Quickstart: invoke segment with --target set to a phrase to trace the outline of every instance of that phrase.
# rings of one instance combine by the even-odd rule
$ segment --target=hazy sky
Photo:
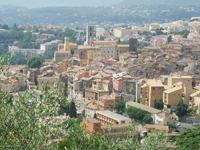
[[[39,7],[56,6],[109,6],[117,3],[122,1],[124,0],[0,0],[0,5],[12,5],[25,7],[32,8]]]

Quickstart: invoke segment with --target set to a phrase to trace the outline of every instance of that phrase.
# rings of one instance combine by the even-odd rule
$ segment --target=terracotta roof
[[[99,97],[100,99],[109,100],[115,100],[115,97],[111,95],[102,95],[104,96]]]
[[[91,103],[87,106],[85,107],[88,108],[95,110],[98,110],[99,109],[97,104],[93,103]]]
[[[54,52],[57,54],[58,53],[62,53],[60,54],[65,53],[72,53],[69,51],[62,50]]]
[[[169,127],[168,126],[154,125],[146,124],[144,127],[148,129],[162,130],[166,131]]]
[[[100,123],[100,121],[96,120],[98,119],[92,118],[85,118],[86,120],[92,123]]]
[[[94,43],[116,43],[116,41],[94,41]]]

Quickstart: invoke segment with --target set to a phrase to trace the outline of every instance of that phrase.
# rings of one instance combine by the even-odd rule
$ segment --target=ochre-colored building
[[[141,87],[141,103],[144,105],[151,106],[149,107],[154,107],[155,100],[159,101],[159,100],[163,98],[163,96],[164,86],[160,80],[151,79],[147,81],[147,83],[142,86]]]
[[[67,60],[64,60],[58,64],[57,68],[57,72],[60,73],[67,71],[67,70],[71,65],[70,64],[71,60],[65,59]]]

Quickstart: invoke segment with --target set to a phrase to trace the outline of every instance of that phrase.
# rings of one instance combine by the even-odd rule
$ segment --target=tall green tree
[[[164,106],[163,100],[161,98],[159,101],[155,100],[154,107],[158,109],[162,110]]]
[[[187,114],[188,105],[184,104],[183,101],[179,101],[176,107],[176,115],[180,117],[181,116],[183,116]]]
[[[169,44],[172,40],[171,34],[167,39],[168,43]]]
[[[73,46],[72,48],[71,46],[70,51],[72,55],[74,54],[74,50],[75,50]]]
[[[116,113],[121,113],[122,114],[125,110],[125,103],[127,102],[120,100],[122,101],[116,102],[114,105],[114,109],[118,112]]]
[[[70,118],[76,118],[77,117],[77,113],[74,100],[73,99],[70,103],[70,107],[69,114]]]
[[[40,68],[42,64],[42,63],[39,56],[33,56],[29,57],[27,64],[30,68]]]

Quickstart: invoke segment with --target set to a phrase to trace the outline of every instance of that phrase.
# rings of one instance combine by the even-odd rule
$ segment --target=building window
[[[96,124],[96,127],[100,126],[98,125],[100,124]]]
[[[125,121],[121,121],[121,124],[125,124]]]
[[[109,54],[109,51],[108,52]]]
[[[104,52],[105,54],[105,51]]]
[[[99,131],[99,129],[94,130],[97,131]]]

